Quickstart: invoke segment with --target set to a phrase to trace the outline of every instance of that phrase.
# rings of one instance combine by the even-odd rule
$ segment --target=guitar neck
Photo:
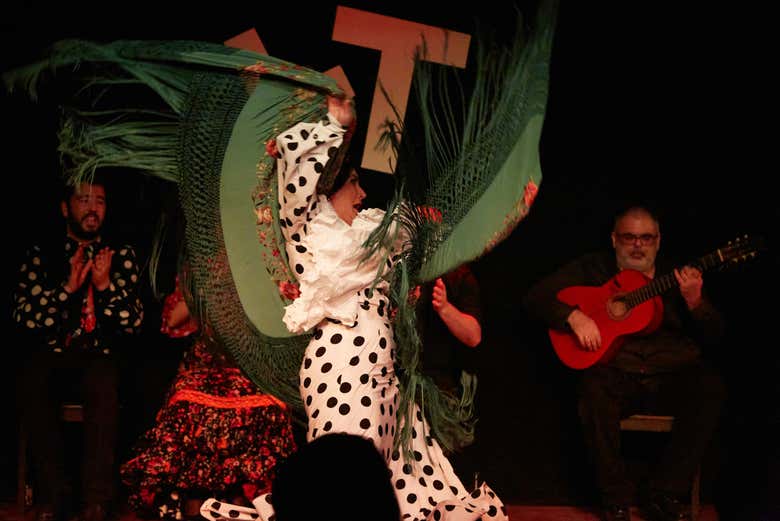
[[[630,292],[625,295],[625,300],[630,308],[634,307],[644,302],[662,294],[674,287],[679,286],[673,272],[655,278],[646,285]],[[716,251],[702,257],[688,265],[698,268],[703,272],[718,266],[725,261],[719,250]]]

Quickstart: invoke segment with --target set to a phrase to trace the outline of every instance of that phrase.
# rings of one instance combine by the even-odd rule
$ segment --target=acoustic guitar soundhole
[[[606,307],[607,313],[612,320],[623,320],[629,315],[630,309],[622,295],[617,295],[607,300]]]

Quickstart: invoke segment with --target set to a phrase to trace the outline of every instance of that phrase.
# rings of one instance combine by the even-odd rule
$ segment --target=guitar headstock
[[[725,245],[710,254],[712,256],[715,263],[712,267],[717,267],[721,269],[755,259],[760,253],[767,250],[766,243],[762,237],[752,237],[746,234],[730,241]]]

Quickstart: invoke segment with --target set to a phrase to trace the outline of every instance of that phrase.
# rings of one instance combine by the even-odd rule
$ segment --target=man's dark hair
[[[644,213],[652,218],[660,230],[660,220],[659,215],[651,205],[647,203],[642,203],[632,202],[621,207],[615,214],[613,222],[613,231],[617,228],[618,221],[627,215],[638,212]]]
[[[107,182],[108,180],[107,175],[97,172],[92,177],[86,178],[79,182],[68,181],[64,183],[62,193],[62,200],[67,203],[76,190],[76,187],[82,183],[87,183],[91,185],[98,185],[103,187],[107,194],[109,190]]]

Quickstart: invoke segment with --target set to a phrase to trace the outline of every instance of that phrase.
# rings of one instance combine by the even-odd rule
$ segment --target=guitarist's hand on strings
[[[598,326],[595,321],[579,309],[575,309],[568,317],[567,320],[579,342],[583,349],[594,351],[601,347],[601,336]]]
[[[686,266],[679,270],[675,269],[674,274],[679,286],[681,294],[683,297],[689,310],[692,310],[701,304],[702,298],[702,291],[703,281],[701,271],[693,267]]]

